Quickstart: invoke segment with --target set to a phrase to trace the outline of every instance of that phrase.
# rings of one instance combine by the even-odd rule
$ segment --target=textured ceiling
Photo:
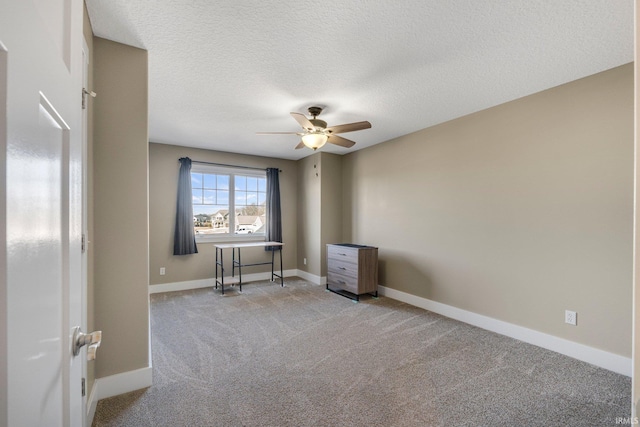
[[[288,112],[307,113],[307,108],[315,104],[326,108],[320,117],[331,125],[368,120],[373,128],[342,135],[358,143],[350,149],[327,145],[321,150],[343,154],[633,61],[633,0],[444,0],[363,1],[359,0],[288,1],[234,0],[86,0],[94,35],[141,48],[149,51],[149,140],[156,142],[298,160],[312,153],[309,149],[293,150],[300,138],[294,135],[260,136],[257,131],[300,131]]]

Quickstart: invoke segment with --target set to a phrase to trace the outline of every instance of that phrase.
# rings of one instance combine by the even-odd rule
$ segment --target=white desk
[[[271,281],[274,281],[274,277],[279,277],[281,280],[281,286],[284,286],[283,276],[282,255],[282,248],[284,244],[280,242],[245,242],[243,243],[226,243],[214,245],[216,250],[215,285],[216,290],[219,283],[224,296],[224,277],[223,254],[223,249],[232,249],[232,277],[235,277],[235,268],[238,267],[239,277],[239,291],[242,292],[242,267],[271,264]],[[241,249],[252,247],[266,247],[268,246],[274,247],[278,248],[271,251],[271,261],[267,262],[246,264],[242,264],[241,259]],[[277,250],[280,254],[280,274],[274,273],[274,252]],[[220,267],[221,272],[219,281],[218,277],[218,267]],[[237,251],[237,261],[236,258],[236,249]]]

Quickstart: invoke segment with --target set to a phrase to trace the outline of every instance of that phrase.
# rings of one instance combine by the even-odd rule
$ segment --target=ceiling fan
[[[322,147],[327,142],[347,148],[353,147],[355,142],[337,135],[338,134],[371,128],[371,124],[367,121],[357,122],[328,127],[326,122],[316,118],[322,111],[321,107],[314,106],[308,108],[308,112],[313,118],[309,119],[301,113],[291,112],[291,116],[303,127],[303,132],[259,132],[256,134],[293,134],[300,135],[302,140],[294,149],[299,149],[305,146],[314,150]]]

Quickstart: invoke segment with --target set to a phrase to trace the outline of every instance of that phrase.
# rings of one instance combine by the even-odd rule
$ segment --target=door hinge
[[[86,250],[86,236],[83,232],[81,239],[81,251],[83,254]]]
[[[86,379],[84,378],[82,378],[81,383],[82,396],[84,397],[86,394]]]

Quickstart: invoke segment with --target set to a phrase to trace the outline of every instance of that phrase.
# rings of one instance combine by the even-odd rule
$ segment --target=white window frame
[[[235,175],[252,176],[262,178],[266,178],[266,170],[222,166],[203,164],[192,164],[191,173],[220,174],[229,175],[229,233],[219,234],[196,234],[196,243],[213,243],[229,241],[265,241],[265,233],[237,234],[235,232],[236,225],[235,222]]]

